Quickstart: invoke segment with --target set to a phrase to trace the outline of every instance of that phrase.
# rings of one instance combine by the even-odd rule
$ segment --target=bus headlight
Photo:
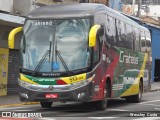
[[[70,90],[79,88],[84,86],[88,84],[92,81],[95,76],[94,74],[93,76],[85,80],[77,82],[71,84]]]
[[[32,84],[29,83],[19,79],[18,80],[19,85],[25,87],[25,88],[29,88]]]

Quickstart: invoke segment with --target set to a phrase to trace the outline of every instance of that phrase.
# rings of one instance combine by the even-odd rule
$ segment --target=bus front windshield
[[[24,34],[22,38],[20,48],[20,52],[21,56],[20,61],[22,68],[33,71],[38,72],[63,72],[77,70],[89,67],[90,65],[90,54],[88,46],[88,37],[90,26],[90,19],[67,19],[63,20],[27,20],[26,22],[23,30]]]

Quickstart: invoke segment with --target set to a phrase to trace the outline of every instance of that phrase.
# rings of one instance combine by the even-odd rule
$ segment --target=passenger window
[[[135,49],[136,51],[140,51],[140,30],[139,29],[134,27],[135,35]]]
[[[146,51],[146,47],[145,49],[146,45],[146,42],[145,35],[144,31],[141,31],[140,40],[141,38],[141,51],[144,52]]]
[[[121,41],[121,24],[120,20],[116,20],[116,24],[117,32],[117,43],[121,43],[118,41]]]
[[[151,51],[151,39],[150,32],[145,32],[146,38],[146,46],[147,52]]]
[[[125,29],[125,23],[119,20],[116,20],[117,29],[118,35],[117,45],[121,47],[125,47],[125,44],[124,44],[126,40],[126,29],[125,31],[126,27]]]
[[[106,38],[108,39],[106,39],[108,43],[112,44],[113,45],[117,44],[116,43],[116,40],[115,35],[116,37],[115,27],[116,29],[115,24],[115,19],[113,17],[107,16],[106,17],[106,21],[105,25],[106,29],[106,36],[107,34]]]
[[[99,37],[96,42],[96,44],[94,48],[94,53],[93,62],[95,63],[99,61],[100,57],[100,42]]]
[[[127,37],[126,44],[126,48],[134,50],[134,46],[133,33],[133,26],[129,25],[128,23],[126,26]]]

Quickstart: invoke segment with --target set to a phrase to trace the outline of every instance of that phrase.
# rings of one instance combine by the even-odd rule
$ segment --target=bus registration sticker
[[[46,93],[45,98],[58,98],[58,94],[47,94]]]

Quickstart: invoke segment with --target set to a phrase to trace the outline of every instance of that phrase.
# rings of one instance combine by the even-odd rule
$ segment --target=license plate
[[[46,93],[45,98],[58,98],[58,94],[47,94]]]

